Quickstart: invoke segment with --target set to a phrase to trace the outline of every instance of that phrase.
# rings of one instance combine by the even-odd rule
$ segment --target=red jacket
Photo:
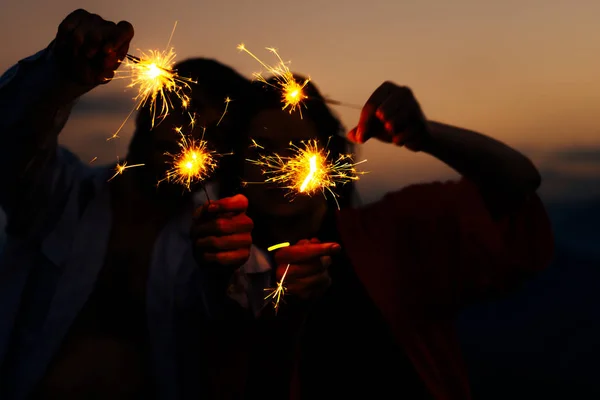
[[[414,185],[387,195],[380,201],[363,208],[342,210],[339,214],[338,227],[344,247],[360,280],[392,329],[396,337],[436,400],[470,400],[468,378],[454,328],[454,318],[465,304],[507,291],[532,273],[543,269],[549,264],[553,251],[553,240],[550,223],[540,199],[535,194],[512,214],[499,220],[492,219],[477,188],[467,180],[456,182]]]
[[[540,198],[534,195],[512,213],[500,220],[493,220],[477,188],[466,180],[455,182],[414,185],[387,195],[380,201],[362,208],[341,210],[337,216],[337,226],[342,245],[359,280],[389,326],[397,342],[413,364],[434,400],[469,400],[470,392],[467,374],[454,328],[455,317],[466,304],[500,294],[514,287],[529,275],[546,267],[550,261],[554,245],[550,225]],[[246,332],[231,328],[206,341],[207,346],[203,358],[211,359],[206,371],[215,387],[213,394],[218,398],[239,399],[251,392],[251,398],[288,398],[285,394],[290,389],[290,398],[298,400],[302,381],[293,347],[297,341],[304,315],[291,312],[291,304],[283,304],[278,317],[265,318],[256,326],[245,326]]]

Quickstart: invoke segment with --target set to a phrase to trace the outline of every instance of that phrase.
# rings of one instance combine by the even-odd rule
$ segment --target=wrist
[[[430,153],[434,150],[436,138],[433,132],[434,128],[429,121],[423,120],[422,125],[416,128],[418,130],[415,135],[416,139],[408,141],[402,145],[412,151],[417,153],[420,152]]]

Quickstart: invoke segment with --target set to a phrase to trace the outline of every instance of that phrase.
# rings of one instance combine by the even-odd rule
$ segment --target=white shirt
[[[111,173],[109,168],[91,168],[67,150],[56,146],[58,134],[68,119],[72,105],[61,104],[50,95],[70,88],[58,86],[57,69],[48,50],[44,50],[12,67],[0,79],[0,205],[6,212],[9,222],[7,242],[0,260],[0,363],[10,375],[10,384],[0,388],[0,399],[25,399],[42,377],[75,318],[91,294],[104,260],[111,226],[111,208],[107,181]],[[181,306],[189,307],[189,302],[208,318],[222,311],[224,293],[216,293],[210,285],[210,278],[194,261],[189,231],[194,204],[189,204],[181,213],[166,224],[155,243],[147,284],[146,310],[159,398],[172,400],[184,394],[176,383],[176,367],[182,368],[175,359],[176,325],[176,310]],[[229,297],[256,313],[262,306],[263,290],[268,285],[271,267],[265,254],[253,247],[250,259],[238,272],[230,288],[243,288],[228,292]],[[15,161],[24,154],[31,154],[31,159],[25,171],[15,169]],[[32,287],[29,298],[22,304],[26,282]],[[7,360],[8,346],[15,346],[17,356]],[[19,312],[23,313],[22,323],[17,326],[15,320]],[[200,194],[195,201],[200,203],[205,200]],[[24,171],[28,178],[21,184]],[[48,158],[55,152],[57,158]]]

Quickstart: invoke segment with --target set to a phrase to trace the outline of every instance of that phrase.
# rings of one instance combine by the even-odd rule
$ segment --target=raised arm
[[[69,15],[60,25],[56,37],[46,49],[22,61],[7,71],[0,79],[0,205],[6,212],[10,220],[16,217],[22,205],[35,198],[39,201],[49,200],[60,185],[58,177],[61,173],[61,169],[68,160],[64,160],[57,147],[57,137],[67,121],[72,105],[76,99],[96,86],[109,81],[126,53],[133,34],[131,24],[124,22],[115,24],[83,10],[77,10]]]
[[[414,185],[387,195],[380,201],[361,209],[349,209],[339,219],[344,244],[353,259],[363,283],[387,304],[401,304],[397,296],[407,296],[411,301],[434,305],[436,310],[455,310],[466,303],[502,294],[549,264],[553,251],[552,230],[543,205],[535,192],[540,184],[540,177],[534,165],[523,155],[498,141],[474,132],[426,120],[411,90],[388,82],[378,88],[364,107],[358,126],[349,133],[350,140],[362,142],[372,137],[417,151],[424,151],[443,161],[463,175],[464,179],[458,182],[435,183]],[[386,270],[372,269],[373,265],[391,266]],[[368,257],[375,254],[382,258],[374,262]]]
[[[495,215],[500,215],[509,210],[536,191],[541,182],[540,174],[530,160],[522,154],[497,140],[473,131],[427,120],[412,92],[409,88],[399,86],[387,81],[374,92],[363,108],[358,126],[349,133],[349,139],[361,143],[372,137],[417,151],[423,151],[444,162],[465,177],[477,185],[485,199],[488,206]]]

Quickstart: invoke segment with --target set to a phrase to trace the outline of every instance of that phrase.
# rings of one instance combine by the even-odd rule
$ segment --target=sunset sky
[[[292,3],[256,0],[154,1],[129,0],[79,1],[2,0],[0,19],[0,70],[4,71],[18,60],[43,48],[53,39],[58,25],[67,14],[77,8],[83,8],[114,21],[127,20],[133,24],[136,32],[130,51],[164,48],[176,20],[178,25],[172,42],[180,60],[192,56],[212,57],[226,63],[248,76],[260,69],[255,61],[235,49],[240,42],[268,61],[273,61],[263,47],[276,47],[284,59],[292,61],[291,69],[310,76],[325,95],[345,102],[362,104],[380,83],[387,80],[412,87],[428,118],[477,130],[506,142],[530,155],[548,177],[547,191],[567,195],[574,191],[573,185],[580,185],[588,195],[591,181],[599,182],[600,170],[600,2],[596,0],[519,0],[490,1],[462,0],[373,0],[361,2],[350,0],[307,0]],[[101,162],[113,162],[123,152],[132,127],[128,126],[120,144],[104,141],[120,124],[134,104],[127,101],[135,94],[125,91],[125,81],[115,81],[87,95],[89,103],[118,105],[77,110],[61,136],[61,141],[86,159],[98,156]],[[454,176],[448,169],[426,155],[415,155],[405,150],[378,143],[369,143],[360,149],[360,158],[368,158],[367,169],[372,172],[361,181],[362,196],[369,200],[383,192],[413,182]],[[337,111],[349,129],[358,119],[358,110],[337,107]]]

